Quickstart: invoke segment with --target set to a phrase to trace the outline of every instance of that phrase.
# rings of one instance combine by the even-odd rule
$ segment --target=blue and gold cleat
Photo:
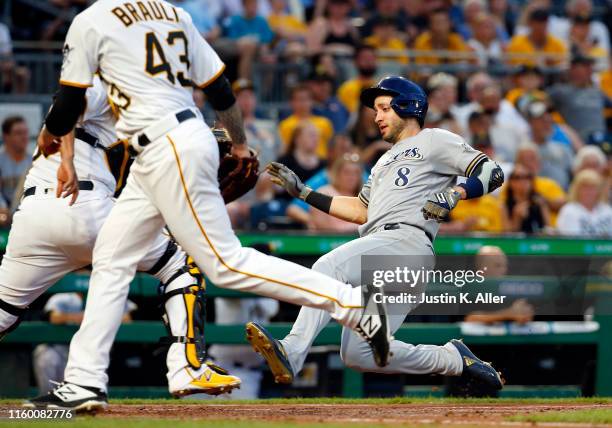
[[[293,382],[294,374],[286,353],[281,343],[277,340],[262,326],[256,322],[248,322],[245,327],[246,333],[246,338],[256,352],[262,355],[266,361],[274,377],[276,383],[289,384]]]
[[[499,372],[496,371],[490,363],[482,361],[474,355],[471,351],[461,340],[454,339],[450,341],[457,349],[462,357],[463,365],[463,371],[462,376],[469,380],[474,380],[482,383],[495,390],[501,390],[504,383]]]

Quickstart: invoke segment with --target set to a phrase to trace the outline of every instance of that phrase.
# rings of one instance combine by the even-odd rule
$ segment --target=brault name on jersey
[[[111,11],[127,28],[135,22],[144,21],[157,21],[179,22],[179,18],[176,9],[170,6],[171,11],[170,15],[162,2],[152,1],[146,1],[146,5],[144,1],[137,1],[135,2],[126,2],[121,6],[116,7]]]

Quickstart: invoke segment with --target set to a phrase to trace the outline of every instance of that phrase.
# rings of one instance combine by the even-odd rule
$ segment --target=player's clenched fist
[[[272,162],[266,166],[266,170],[271,176],[271,181],[286,189],[291,196],[297,198],[304,199],[310,189],[302,183],[298,176],[290,169],[281,163],[276,162]]]
[[[438,222],[442,222],[456,205],[461,198],[461,194],[457,191],[449,187],[442,192],[434,194],[432,198],[427,201],[422,209],[423,216],[426,220],[433,219]]]
[[[43,127],[38,137],[37,144],[40,150],[44,156],[48,156],[58,152],[60,148],[60,139],[55,136],[51,134],[47,131],[46,127]]]

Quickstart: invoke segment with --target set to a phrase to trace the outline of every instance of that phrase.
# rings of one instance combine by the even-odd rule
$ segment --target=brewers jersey
[[[415,136],[399,141],[380,158],[373,168],[370,176],[358,196],[367,206],[368,221],[358,229],[362,237],[367,235],[390,223],[403,223],[412,225],[424,230],[432,239],[436,236],[440,224],[433,220],[425,220],[421,212],[422,207],[433,194],[455,184],[456,176],[469,176],[478,163],[487,156],[466,144],[461,137],[448,131],[437,129],[424,129]]]
[[[193,24],[189,14],[165,1],[99,0],[75,17],[68,32],[63,50],[64,55],[60,83],[77,87],[91,86],[94,73],[98,72],[106,85],[109,102],[118,119],[116,126],[119,138],[129,138],[168,113],[195,106],[192,96],[193,86],[204,87],[218,77],[224,69],[224,65],[215,52],[201,36]]]
[[[100,148],[94,148],[90,144],[76,139],[74,147],[75,152],[74,163],[79,180],[90,180],[104,184],[112,194],[116,186],[116,180],[110,171],[104,149],[113,144],[117,140],[114,126],[115,120],[108,104],[104,87],[97,75],[92,81],[92,86],[86,90],[86,109],[76,126],[82,128],[91,135],[97,138]],[[25,188],[40,186],[52,188],[57,184],[57,171],[60,164],[61,158],[59,153],[45,158],[38,151],[25,181]]]

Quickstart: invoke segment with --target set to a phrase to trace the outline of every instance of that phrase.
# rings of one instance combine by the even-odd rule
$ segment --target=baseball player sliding
[[[113,175],[107,166],[116,162],[108,147],[116,141],[113,116],[106,101],[106,95],[99,78],[94,78],[92,87],[86,91],[87,108],[76,130],[74,165],[80,180],[75,184],[80,191],[77,203],[56,197],[56,176],[60,161],[60,155],[44,156],[37,152],[32,166],[26,177],[24,197],[15,216],[9,236],[7,250],[0,266],[0,337],[19,325],[19,317],[33,301],[66,274],[91,264],[94,245],[98,233],[115,202],[113,197],[117,183],[122,177]],[[216,372],[200,361],[203,345],[197,331],[202,331],[201,322],[191,316],[193,304],[189,302],[189,297],[177,292],[185,289],[200,291],[201,278],[188,272],[185,253],[165,235],[159,233],[148,247],[144,256],[138,263],[137,269],[152,274],[162,282],[163,286],[167,323],[172,336],[184,338],[181,343],[172,343],[167,357],[169,390],[174,396],[198,393],[218,394],[229,391],[241,384],[237,377]],[[78,405],[88,406],[105,405],[105,398],[98,401],[87,398]],[[103,324],[98,331],[103,333]],[[119,304],[125,308],[125,302]]]
[[[418,85],[402,77],[386,77],[377,86],[364,90],[361,95],[362,103],[376,111],[375,119],[384,140],[393,144],[374,166],[368,180],[357,197],[331,197],[320,194],[303,185],[294,173],[282,164],[272,163],[268,167],[272,180],[311,205],[333,216],[360,224],[360,238],[341,246],[318,260],[312,268],[347,283],[356,285],[360,284],[361,256],[408,256],[414,270],[434,268],[433,240],[441,222],[460,200],[479,197],[498,188],[503,183],[503,174],[499,166],[482,153],[468,146],[459,136],[441,129],[422,129],[428,106],[426,94]],[[497,389],[503,388],[501,378],[491,365],[480,360],[460,341],[452,340],[444,346],[414,345],[395,340],[391,341],[389,365],[382,367],[375,364],[371,351],[361,338],[349,330],[343,329],[340,355],[347,366],[362,371],[420,374],[436,373],[452,376],[466,375]],[[331,318],[325,311],[303,307],[289,335],[277,342],[259,323],[253,322],[246,324],[247,336],[254,349],[265,357],[278,383],[290,383],[302,367],[313,341]],[[391,333],[396,331],[416,304],[398,304],[388,310]],[[468,177],[464,184],[453,186],[458,175]]]
[[[202,119],[192,100],[193,86],[200,87],[232,138],[234,155],[245,157],[250,155],[245,139],[242,119],[220,59],[200,35],[186,12],[164,1],[99,0],[74,18],[66,38],[59,91],[37,142],[45,154],[60,150],[64,162],[60,174],[71,177],[71,140],[56,141],[71,131],[84,107],[86,88],[91,85],[94,73],[98,72],[105,83],[111,106],[118,114],[116,129],[120,138],[129,139],[131,149],[136,155],[126,186],[101,229],[93,251],[93,268],[83,322],[72,340],[64,383],[48,395],[30,401],[33,405],[74,408],[85,400],[105,401],[109,352],[121,320],[123,306],[138,263],[166,224],[174,237],[213,283],[219,286],[249,292],[327,311],[342,324],[358,332],[369,345],[378,365],[386,365],[390,337],[384,305],[374,303],[374,289],[368,286],[364,300],[360,289],[298,265],[242,247],[233,231],[218,185],[219,150],[213,135]]]

